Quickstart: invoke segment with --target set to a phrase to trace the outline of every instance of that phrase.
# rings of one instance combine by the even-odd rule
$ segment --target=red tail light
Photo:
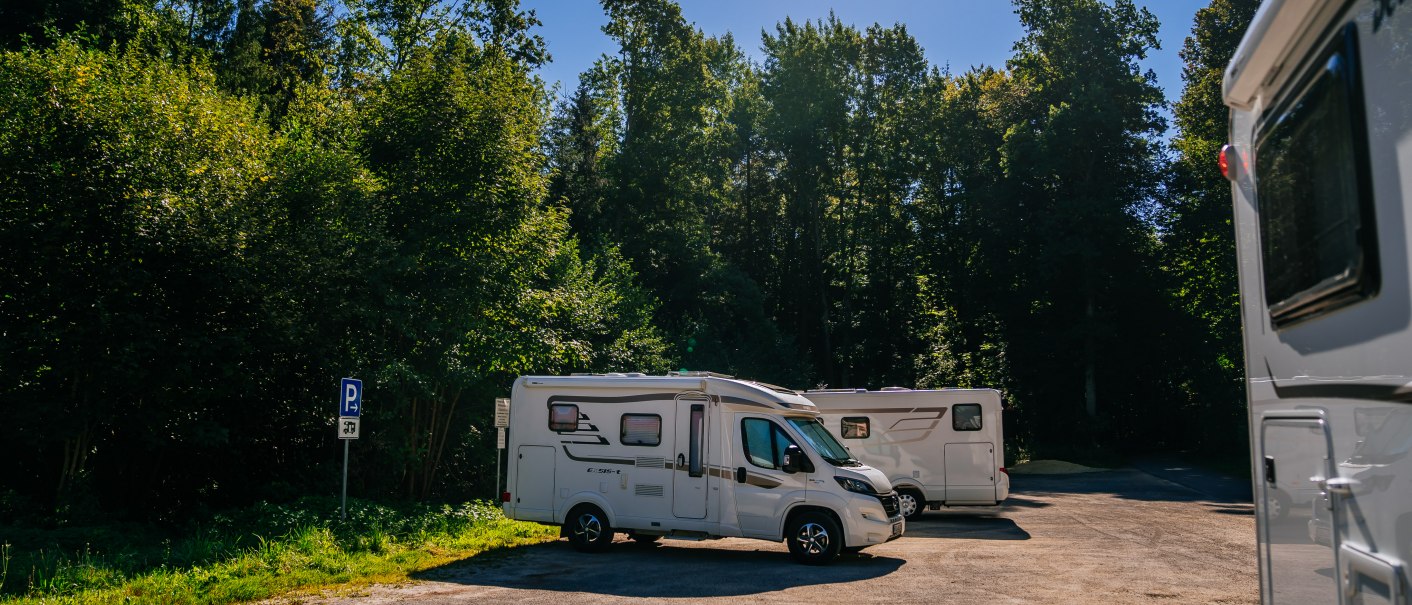
[[[1227,144],[1222,147],[1218,157],[1218,163],[1221,173],[1224,178],[1230,179],[1233,177],[1230,173],[1230,155],[1234,155],[1231,145]]]
[[[508,491],[506,491],[501,493],[502,502],[507,503],[511,501],[511,493]]]
[[[999,470],[1000,472],[1005,474],[1008,475],[1008,470],[1004,467],[1000,467]]]

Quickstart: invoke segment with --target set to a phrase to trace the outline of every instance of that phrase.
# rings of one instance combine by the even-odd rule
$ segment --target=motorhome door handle
[[[685,454],[679,454],[677,460],[677,468],[681,468],[685,467]]]
[[[1344,497],[1352,496],[1354,488],[1358,485],[1358,481],[1350,478],[1342,477],[1324,478],[1315,476],[1310,478],[1311,482],[1316,483],[1321,491]]]

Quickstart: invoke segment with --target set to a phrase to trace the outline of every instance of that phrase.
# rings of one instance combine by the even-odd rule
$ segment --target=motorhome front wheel
[[[613,532],[601,510],[591,505],[584,505],[576,508],[569,516],[568,523],[568,537],[571,544],[578,550],[584,552],[600,552],[607,549],[613,539]]]
[[[842,533],[837,523],[828,515],[813,510],[799,514],[793,521],[787,533],[787,543],[792,556],[801,563],[812,565],[828,564],[840,551],[842,546]]]

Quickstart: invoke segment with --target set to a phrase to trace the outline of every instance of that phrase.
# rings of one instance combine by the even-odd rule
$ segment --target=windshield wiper
[[[837,458],[826,456],[820,454],[826,461],[835,466],[861,466],[861,464],[858,460],[851,458]]]

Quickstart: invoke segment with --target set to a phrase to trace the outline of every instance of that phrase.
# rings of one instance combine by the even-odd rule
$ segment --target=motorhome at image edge
[[[860,461],[885,473],[898,493],[903,515],[910,521],[918,520],[929,505],[933,510],[945,506],[994,506],[1008,498],[1009,477],[1004,466],[1001,395],[994,389],[913,390],[893,387],[877,391],[858,389],[807,390],[803,395],[817,406],[825,424]]]
[[[681,373],[664,377],[627,374],[559,377],[529,376],[516,379],[510,399],[508,467],[502,508],[508,518],[562,525],[564,535],[580,551],[604,550],[618,532],[643,543],[663,538],[696,539],[743,537],[786,542],[794,559],[809,564],[827,563],[839,554],[896,539],[905,530],[897,497],[885,475],[855,460],[821,424],[815,405],[793,390],[706,373]]]
[[[1238,260],[1262,601],[1267,604],[1408,603],[1408,564],[1412,559],[1412,286],[1408,197],[1412,195],[1412,3],[1383,0],[1338,1],[1266,0],[1260,7],[1225,72],[1222,97],[1230,109],[1230,143],[1221,151],[1220,166],[1231,180]]]

